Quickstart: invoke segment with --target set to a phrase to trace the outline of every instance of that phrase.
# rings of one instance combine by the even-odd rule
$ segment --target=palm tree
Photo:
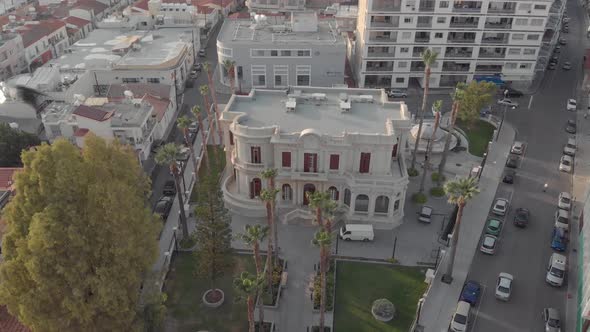
[[[433,105],[433,109],[435,109],[435,119],[433,131],[427,145],[427,149],[426,149],[424,165],[423,172],[420,184],[419,191],[421,194],[424,190],[424,185],[427,173],[430,166],[429,158],[432,150],[433,142],[435,138],[435,135],[438,129],[440,121],[440,112],[442,105],[442,100],[436,100]]]
[[[212,95],[216,121],[218,134],[219,136],[220,145],[223,145],[223,137],[222,132],[219,121],[220,117],[220,113],[218,108],[218,104],[215,89],[214,82],[211,70],[211,65],[207,62],[206,61],[203,65],[204,70],[207,74],[208,81],[208,85]]]
[[[245,298],[247,305],[247,314],[249,325],[249,332],[255,332],[254,310],[255,304],[254,298],[255,299],[259,291],[262,287],[264,281],[261,276],[253,276],[248,273],[249,272],[243,271],[238,278],[234,279],[234,288],[243,295],[237,299]],[[261,310],[262,306],[258,309]],[[262,330],[262,327],[259,329]]]
[[[272,214],[269,218],[267,209],[267,215],[271,229],[272,239],[274,242],[274,252],[273,250],[274,261],[273,266],[277,264],[278,258],[278,248],[279,250],[278,241],[278,233],[276,225],[275,215],[276,207],[276,192],[271,202],[271,210]],[[277,170],[273,168],[265,170],[261,172],[261,177],[268,180],[268,187],[270,190],[278,192],[275,186],[275,179],[277,174]]]
[[[477,178],[471,177],[466,177],[451,181],[446,182],[443,189],[448,197],[448,202],[451,204],[455,204],[458,206],[458,210],[453,231],[449,255],[450,260],[447,266],[446,272],[443,276],[443,281],[451,283],[452,279],[452,275],[457,246],[458,242],[463,211],[466,203],[479,193],[479,189],[477,187]]]
[[[329,254],[329,250],[331,247],[331,234],[324,230],[320,230],[314,234],[314,237],[311,244],[320,248],[320,318],[319,325],[320,331],[324,331],[325,320],[326,296],[326,274],[328,262]]]
[[[212,128],[214,121],[212,120],[211,107],[209,100],[209,87],[206,85],[201,85],[199,88],[200,92],[204,99],[204,104],[207,114],[208,123],[207,128],[208,133],[212,133]],[[213,145],[215,145],[215,137],[211,135],[209,135],[211,136]]]
[[[173,176],[175,184],[179,206],[180,214],[180,222],[182,230],[183,238],[188,239],[189,235],[183,200],[182,193],[180,189],[180,172],[177,164],[177,160],[181,154],[180,146],[170,143],[166,144],[159,148],[155,156],[155,160],[157,164],[162,165],[168,165]]]
[[[253,225],[245,225],[245,232],[236,236],[247,244],[253,251],[254,258],[256,271],[257,275],[262,275],[262,263],[260,253],[260,242],[264,240],[267,236],[269,231],[268,226],[264,226],[257,224]]]
[[[431,73],[431,65],[436,61],[438,54],[430,49],[426,49],[421,55],[423,62],[425,66],[424,71],[424,86],[422,104],[421,108],[418,114],[419,120],[419,124],[414,148],[413,153],[411,165],[411,169],[415,169],[416,157],[421,136],[424,117],[429,91],[429,84]]]
[[[197,121],[201,135],[202,140],[201,144],[201,148],[203,152],[203,156],[207,161],[208,159],[207,140],[202,120],[201,113],[201,109],[199,106],[195,105],[191,110],[192,114],[194,115],[197,120]]]
[[[232,94],[234,93],[235,85],[235,62],[231,60],[227,59],[222,63],[227,73],[228,77],[230,81],[230,90]]]
[[[270,236],[267,242],[267,252],[266,267],[265,267],[267,275],[268,289],[269,293],[273,292],[272,291],[272,273],[274,265],[272,262],[273,252],[272,239],[273,235],[272,230],[274,226],[274,212],[273,210],[275,198],[278,191],[277,189],[264,189],[261,191],[260,198],[265,204],[267,215],[267,223],[268,233]],[[274,248],[274,252],[276,252],[278,248]]]
[[[318,192],[307,192],[307,199],[308,199],[310,208],[314,211],[316,220],[323,231],[331,232],[331,218],[325,218],[329,222],[324,223],[324,218],[326,215],[331,215],[336,205],[336,204],[331,198],[329,192]]]
[[[443,174],[446,163],[447,156],[449,151],[450,145],[455,129],[456,121],[458,113],[460,109],[460,99],[463,94],[461,89],[461,85],[458,85],[453,94],[453,102],[452,109],[450,117],[450,123],[447,129],[444,148],[438,168],[438,173],[442,175]]]
[[[185,143],[189,149],[190,156],[192,160],[194,173],[196,176],[197,172],[198,165],[191,140],[189,136],[189,128],[193,121],[186,116],[183,116],[177,119],[177,126],[182,130],[185,142]]]

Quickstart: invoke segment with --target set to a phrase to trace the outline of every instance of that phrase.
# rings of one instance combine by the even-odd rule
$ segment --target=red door
[[[304,185],[303,196],[303,205],[308,205],[309,203],[308,196],[307,198],[308,193],[314,193],[315,191],[315,186],[312,184],[306,184]]]
[[[254,178],[250,184],[250,198],[254,198],[260,196],[261,188],[261,180],[258,178]]]

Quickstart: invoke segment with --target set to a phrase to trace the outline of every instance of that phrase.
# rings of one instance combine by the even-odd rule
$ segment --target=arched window
[[[309,203],[308,197],[308,193],[314,193],[316,189],[315,190],[315,185],[311,184],[305,184],[303,188],[303,205],[308,205]]]
[[[375,207],[374,212],[377,213],[388,213],[389,203],[389,198],[386,196],[378,196],[375,202]]]
[[[355,200],[355,212],[368,212],[369,203],[369,199],[367,195],[361,194],[357,196]]]
[[[250,198],[260,197],[261,187],[261,181],[259,178],[255,178],[251,181],[250,186]]]
[[[288,184],[283,184],[282,189],[282,200],[287,201],[291,201],[292,199],[292,189],[290,185]]]
[[[339,197],[339,192],[337,188],[333,186],[331,186],[330,188],[329,186],[328,192],[330,196],[331,199],[335,201],[338,201]]]
[[[350,207],[351,199],[351,191],[349,189],[345,189],[344,194],[344,203],[345,205]]]

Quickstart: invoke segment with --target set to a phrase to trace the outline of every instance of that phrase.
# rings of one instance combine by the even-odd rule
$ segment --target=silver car
[[[502,216],[506,215],[507,211],[509,207],[509,203],[507,199],[502,198],[498,198],[495,202],[492,209],[492,213],[496,215]]]
[[[498,103],[500,105],[504,105],[513,108],[513,109],[518,107],[520,105],[516,102],[511,100],[512,99],[506,98],[505,98],[498,100],[497,104]]]
[[[498,277],[495,292],[495,297],[500,300],[504,301],[508,301],[510,299],[513,281],[514,277],[510,274],[503,272],[501,272]]]
[[[424,205],[421,210],[419,214],[418,220],[425,223],[431,223],[431,219],[433,212],[433,208],[429,206]]]
[[[544,308],[542,314],[545,329],[543,330],[546,332],[561,332],[561,328],[560,315],[558,310],[554,308]]]

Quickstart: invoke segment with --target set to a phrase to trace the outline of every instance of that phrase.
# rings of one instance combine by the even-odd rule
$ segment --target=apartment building
[[[49,105],[41,116],[47,137],[51,142],[60,137],[65,137],[80,147],[84,147],[84,137],[90,132],[108,140],[118,139],[123,143],[131,145],[137,153],[139,161],[144,161],[149,157],[151,145],[154,140],[162,138],[158,133],[164,133],[157,127],[167,127],[166,121],[171,121],[173,112],[168,103],[160,103],[153,101],[155,97],[147,94],[137,98],[129,90],[125,94],[126,98],[120,101],[114,101],[107,98],[89,98],[85,100],[80,100],[83,104],[76,103],[72,104],[56,102]]]
[[[531,82],[536,72],[544,70],[559,36],[561,20],[565,6],[565,0],[548,1],[458,0],[360,0],[357,27],[352,58],[356,78],[360,87],[406,87],[417,84],[423,85],[422,79],[424,67],[420,55],[426,48],[430,48],[439,54],[438,59],[432,67],[430,87],[451,87],[460,82],[494,77],[499,81],[527,84]]]
[[[251,12],[276,12],[281,11],[285,12],[300,11],[305,10],[306,4],[306,0],[246,0],[245,3]]]
[[[278,15],[274,16],[256,15],[251,19],[229,18],[224,21],[217,39],[218,65],[221,82],[229,87],[230,81],[223,64],[226,59],[235,62],[234,81],[238,90],[247,91],[253,88],[268,88],[283,89],[289,86],[324,86],[329,87],[344,83],[346,55],[346,44],[344,38],[337,32],[335,20],[318,20],[316,13],[293,13],[289,15]]]
[[[19,34],[15,33],[3,32],[5,33],[0,33],[0,81],[4,81],[13,76],[21,72],[27,68],[27,62],[23,56],[24,52],[24,47],[22,38]]]
[[[241,215],[254,216],[264,216],[265,209],[259,198],[262,189],[268,187],[259,174],[265,169],[276,168],[278,172],[275,182],[280,191],[278,196],[278,208],[308,210],[307,192],[328,191],[333,199],[342,207],[349,222],[372,223],[379,227],[392,228],[401,224],[403,219],[403,209],[408,180],[404,156],[404,148],[411,125],[410,115],[404,102],[390,102],[383,90],[309,87],[291,87],[284,90],[252,90],[249,95],[232,95],[221,116],[227,163],[230,170],[222,185],[226,206]]]

